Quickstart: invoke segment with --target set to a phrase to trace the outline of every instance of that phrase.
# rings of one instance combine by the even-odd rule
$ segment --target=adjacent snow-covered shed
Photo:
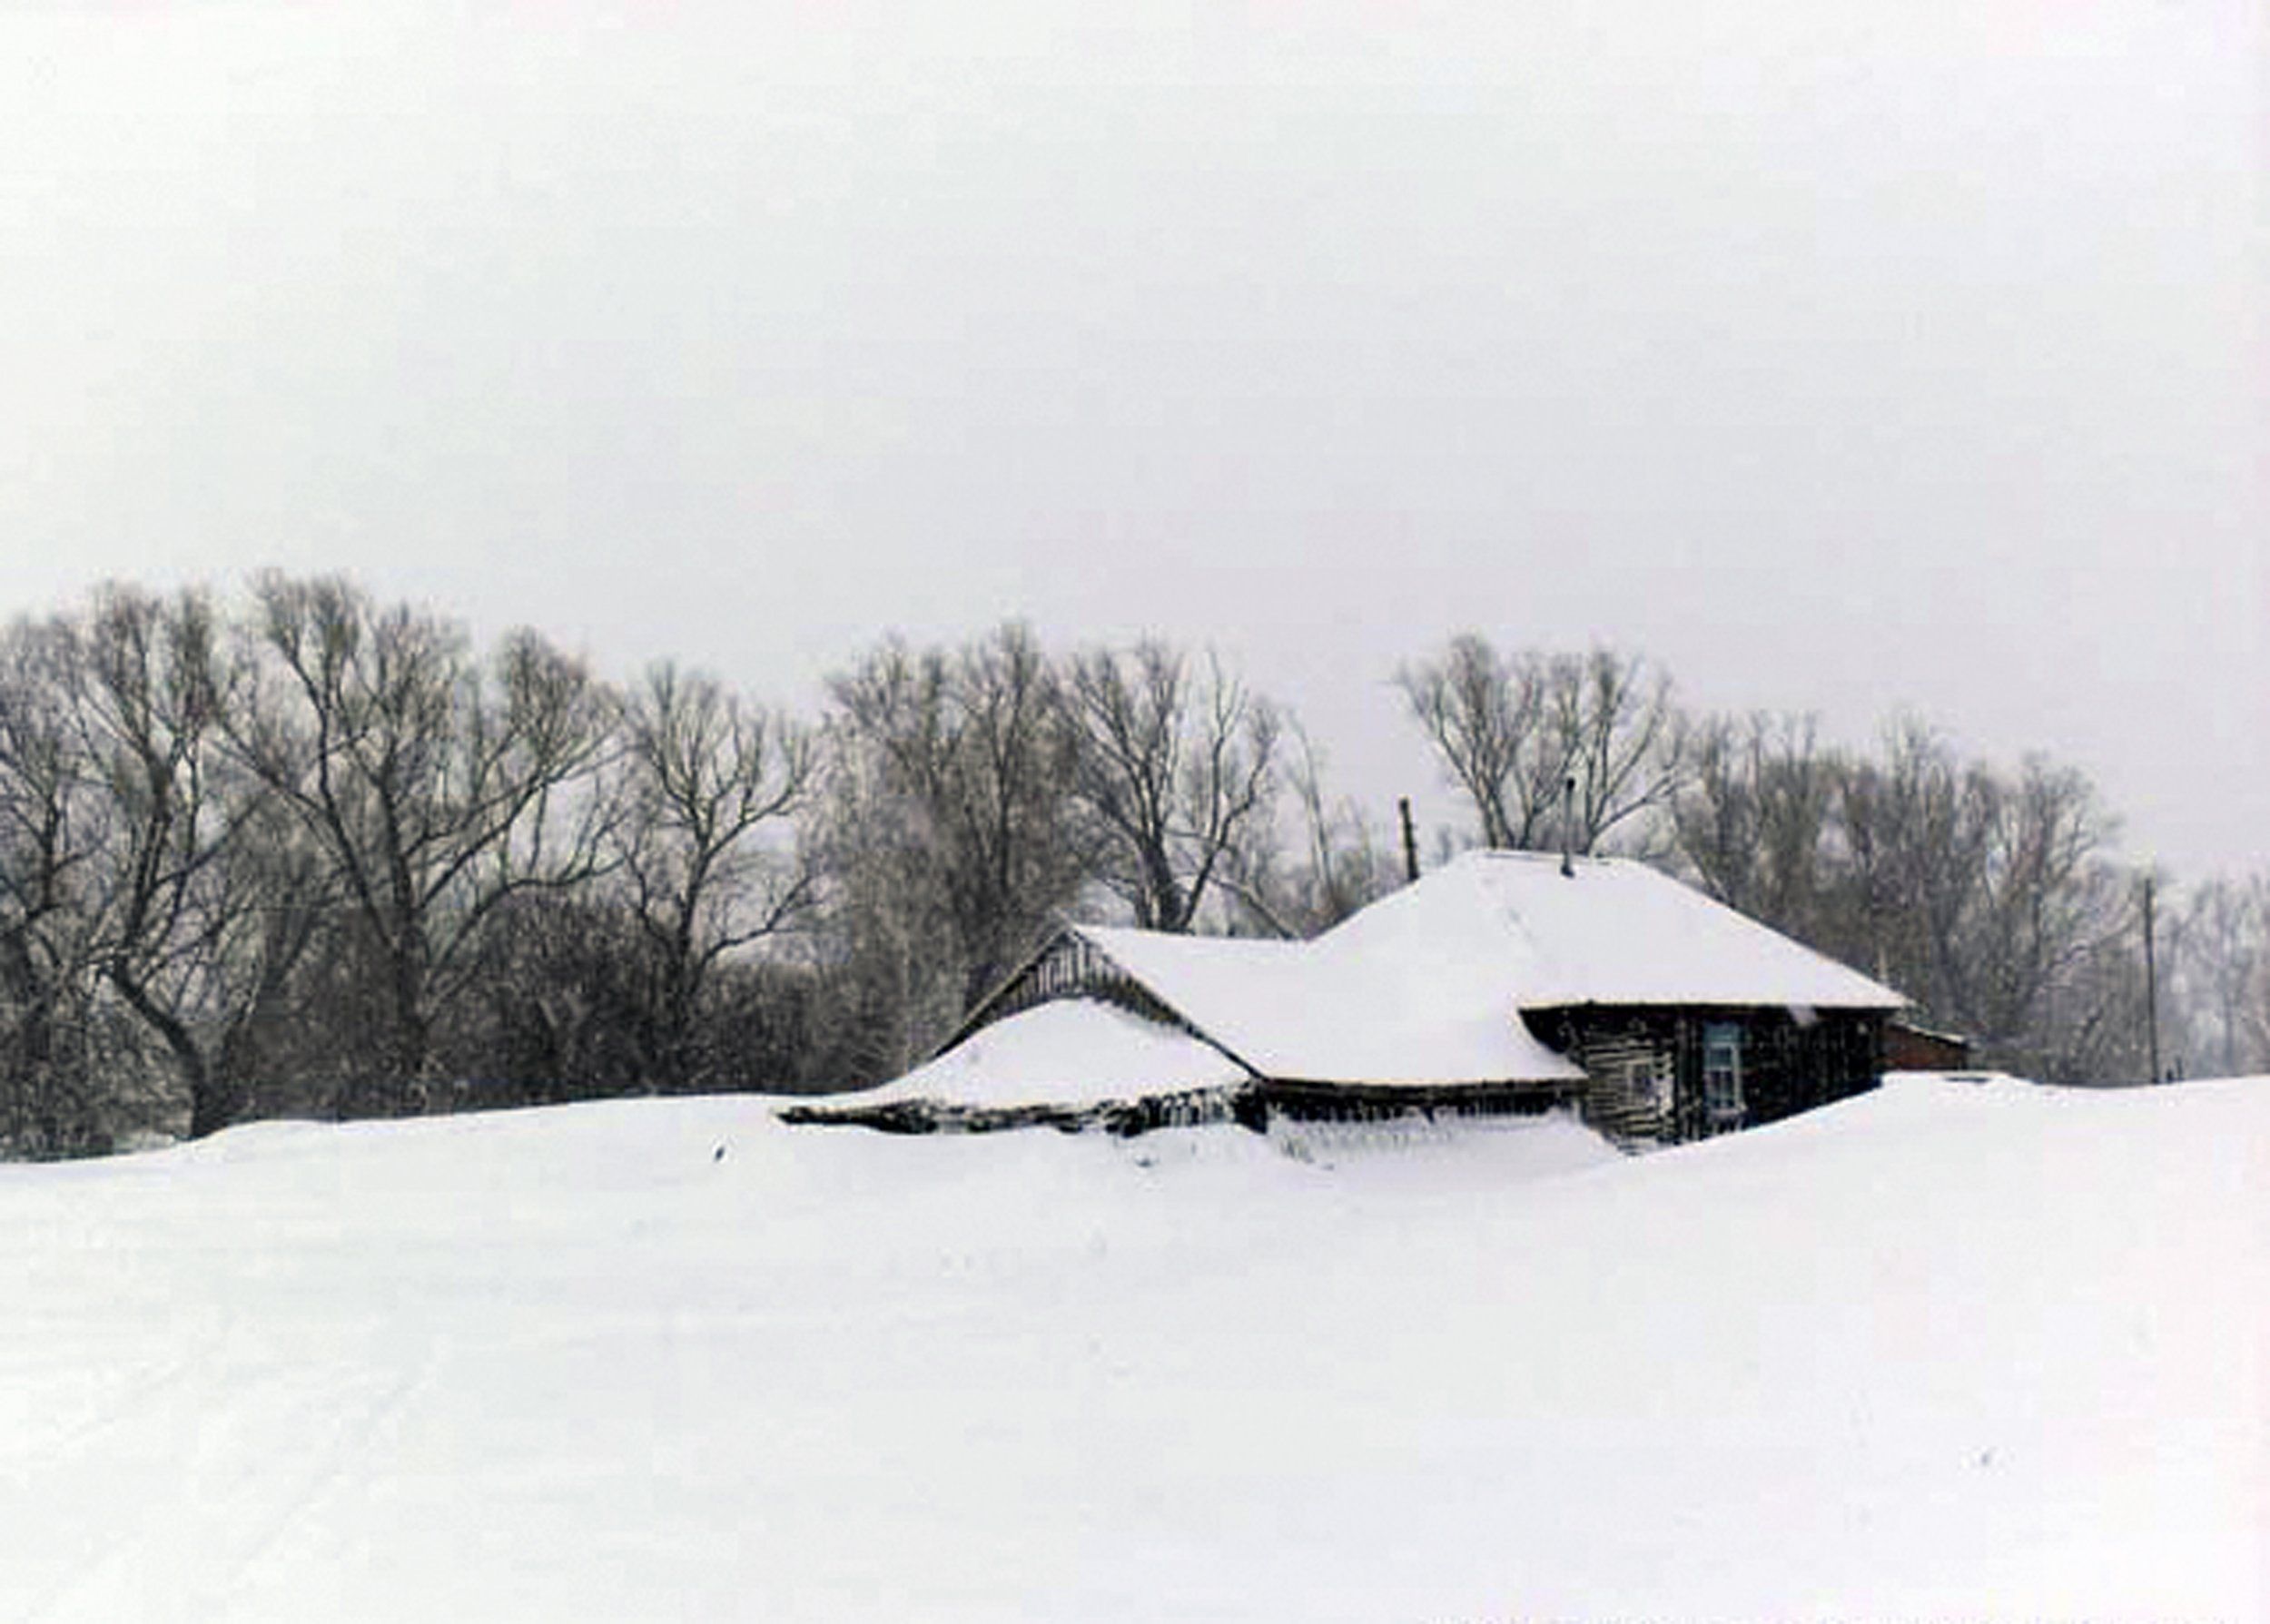
[[[976,1008],[930,1063],[881,1088],[797,1116],[912,1127],[1041,1120],[1137,1129],[1166,1121],[1367,1115],[1383,1111],[1532,1112],[1574,1102],[1600,1127],[1628,1140],[1688,1139],[1775,1117],[1872,1087],[1881,1068],[1884,1019],[1904,1003],[1898,994],[1636,861],[1471,852],[1306,942],[1204,938],[1068,924]]]

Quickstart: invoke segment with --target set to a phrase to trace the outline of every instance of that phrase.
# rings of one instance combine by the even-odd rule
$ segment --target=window
[[[1742,1029],[1734,1023],[1713,1023],[1704,1028],[1702,1076],[1707,1129],[1713,1132],[1742,1126],[1745,1111],[1742,1083]]]

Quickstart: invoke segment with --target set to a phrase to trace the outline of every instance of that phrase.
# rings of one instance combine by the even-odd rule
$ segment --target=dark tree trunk
[[[150,995],[137,977],[115,964],[109,969],[109,979],[134,1013],[158,1034],[187,1094],[191,1108],[188,1137],[201,1139],[234,1124],[245,1106],[243,1089],[220,1076],[185,1023]]]

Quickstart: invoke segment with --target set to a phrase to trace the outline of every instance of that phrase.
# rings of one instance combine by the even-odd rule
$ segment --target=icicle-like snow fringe
[[[1481,1136],[1530,1133],[1550,1126],[1567,1127],[1577,1123],[1574,1114],[1564,1109],[1540,1114],[1458,1113],[1446,1108],[1407,1107],[1399,1110],[1381,1109],[1346,1118],[1299,1120],[1278,1114],[1270,1117],[1267,1131],[1270,1143],[1290,1159],[1308,1163],[1329,1163],[1342,1157],[1443,1147]]]

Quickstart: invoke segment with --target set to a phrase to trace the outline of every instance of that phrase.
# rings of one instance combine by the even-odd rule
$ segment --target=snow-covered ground
[[[198,1147],[92,1165],[0,1169],[0,1619],[51,1620],[814,1619],[2265,1619],[2270,1609],[2270,1080],[2093,1095],[1917,1079],[1773,1128],[1627,1161],[1562,1121],[1471,1133],[1391,1130],[1272,1142],[1228,1127],[1119,1141],[1036,1133],[923,1140],[776,1124],[764,1101],[632,1102],[393,1126],[247,1127]]]

